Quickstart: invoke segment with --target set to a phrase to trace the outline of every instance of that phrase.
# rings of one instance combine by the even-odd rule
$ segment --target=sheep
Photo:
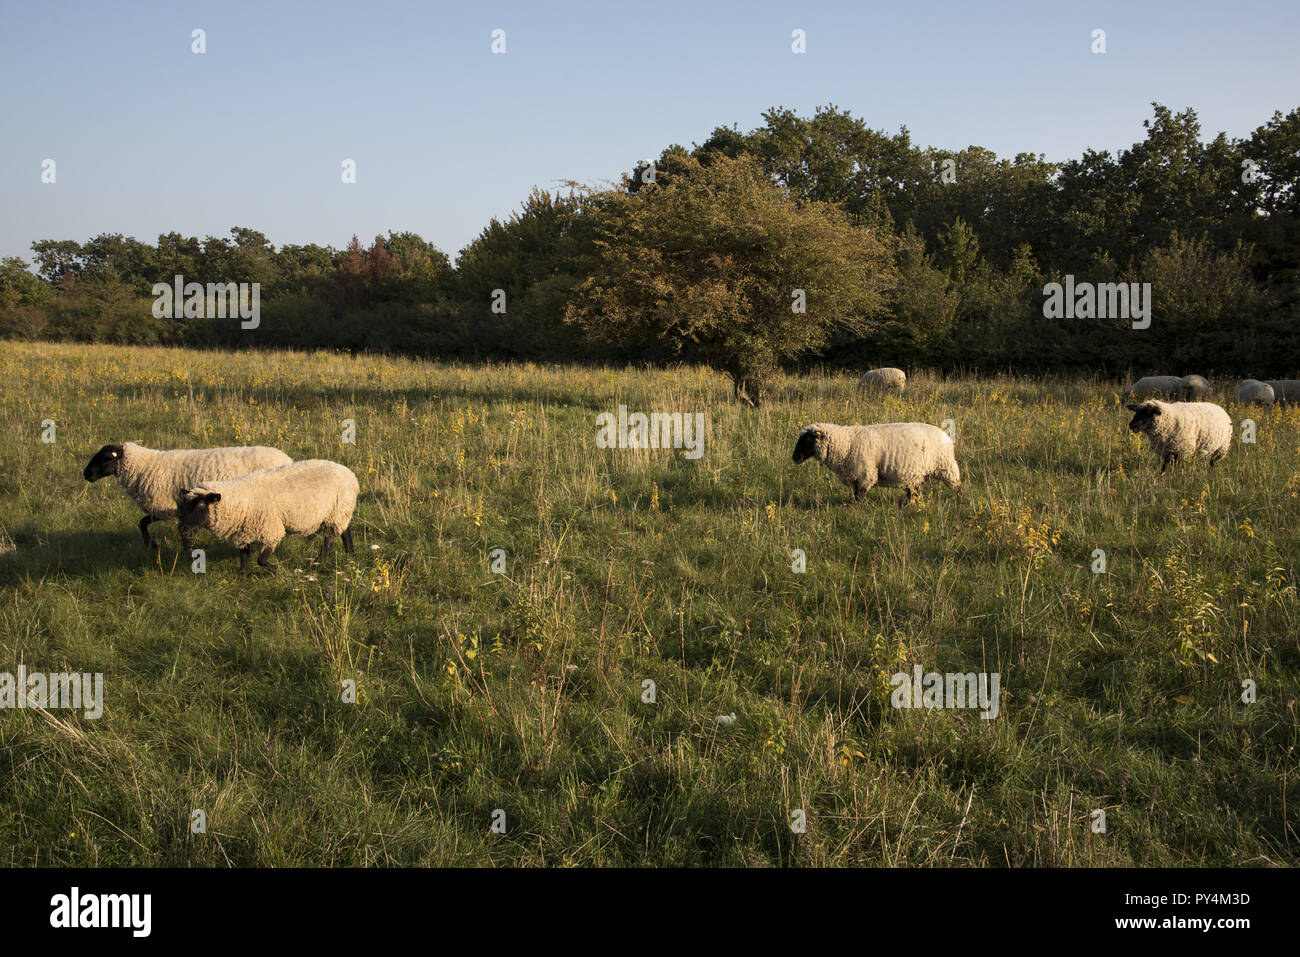
[[[1275,400],[1277,404],[1300,404],[1300,380],[1266,380],[1266,384],[1273,389]]]
[[[792,455],[795,465],[813,457],[821,462],[845,484],[852,488],[855,501],[860,501],[865,492],[876,486],[907,489],[899,505],[906,505],[915,496],[917,488],[928,478],[935,476],[960,493],[961,479],[954,452],[954,443],[945,431],[929,424],[910,422],[854,426],[821,423],[805,426],[800,432]]]
[[[1142,378],[1127,387],[1122,393],[1124,398],[1144,399],[1161,396],[1181,399],[1186,397],[1187,386],[1183,378],[1170,375],[1150,376]]]
[[[1208,398],[1211,393],[1211,386],[1207,379],[1199,375],[1192,374],[1182,378],[1184,400],[1203,399]]]
[[[177,496],[181,527],[191,533],[205,527],[217,537],[241,549],[240,574],[245,573],[252,543],[263,546],[256,562],[263,568],[273,568],[268,559],[285,535],[310,535],[322,529],[324,538],[319,560],[323,561],[330,553],[335,535],[340,536],[348,553],[354,552],[350,526],[360,487],[354,474],[347,467],[327,460],[305,460],[223,481],[206,481],[193,489],[182,489]]]
[[[261,446],[159,451],[131,442],[104,445],[83,470],[85,481],[93,483],[106,476],[115,475],[123,491],[145,514],[138,526],[147,547],[157,547],[149,533],[149,524],[178,515],[175,497],[179,490],[205,480],[231,479],[250,472],[291,463],[292,459],[279,449]],[[184,548],[189,549],[190,539],[182,527],[181,541]]]
[[[857,388],[862,390],[896,392],[900,394],[904,393],[906,382],[906,375],[901,369],[890,367],[869,370],[858,379]]]
[[[1236,401],[1240,404],[1259,404],[1267,407],[1273,405],[1276,397],[1274,389],[1270,384],[1254,379],[1246,379],[1241,382],[1236,392]]]
[[[1135,414],[1128,427],[1132,433],[1146,433],[1151,448],[1162,457],[1162,475],[1172,462],[1197,455],[1208,458],[1211,467],[1228,453],[1233,437],[1233,424],[1227,412],[1216,404],[1205,402],[1168,402],[1152,399],[1140,404],[1126,407]]]

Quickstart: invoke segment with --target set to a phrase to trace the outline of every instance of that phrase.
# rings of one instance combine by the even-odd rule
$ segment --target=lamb
[[[1236,392],[1236,401],[1240,404],[1259,404],[1267,407],[1274,404],[1276,396],[1272,385],[1255,379],[1246,379],[1241,382]]]
[[[183,488],[205,480],[231,479],[251,472],[293,462],[290,457],[278,449],[264,446],[162,451],[154,450],[132,442],[119,445],[105,445],[90,461],[83,471],[84,480],[92,483],[106,476],[115,475],[123,491],[145,514],[138,526],[147,547],[156,547],[149,533],[150,523],[177,516],[176,494]],[[183,548],[189,549],[191,540],[182,526],[181,537]]]
[[[1127,387],[1122,393],[1125,398],[1146,399],[1159,396],[1164,396],[1181,399],[1186,397],[1187,391],[1187,386],[1183,378],[1170,375],[1143,377]]]
[[[1209,398],[1211,392],[1210,382],[1202,376],[1194,374],[1182,377],[1183,392],[1182,396],[1186,400]]]
[[[870,370],[862,375],[857,384],[857,388],[871,391],[896,392],[900,394],[904,393],[906,382],[906,375],[901,369],[889,367]]]
[[[354,474],[345,466],[327,460],[305,460],[251,473],[225,481],[206,481],[193,489],[182,489],[177,497],[181,527],[191,534],[202,527],[241,550],[240,573],[245,573],[252,543],[263,546],[257,560],[260,567],[273,568],[268,558],[286,535],[309,535],[323,529],[322,562],[329,554],[336,534],[341,537],[348,554],[354,551],[350,525],[360,487]]]
[[[1205,402],[1167,402],[1153,399],[1140,404],[1126,407],[1135,414],[1128,427],[1134,433],[1146,433],[1151,448],[1162,457],[1162,474],[1172,462],[1197,455],[1208,457],[1211,467],[1228,453],[1233,437],[1233,424],[1227,412],[1216,404]]]
[[[1300,380],[1266,380],[1266,384],[1273,389],[1275,400],[1278,404],[1300,404]]]
[[[855,502],[861,500],[863,494],[876,485],[907,489],[899,505],[905,505],[912,500],[921,484],[930,477],[937,477],[959,493],[961,489],[960,471],[955,459],[955,444],[945,431],[929,424],[910,422],[854,426],[819,423],[806,426],[800,431],[793,454],[793,462],[798,464],[811,457],[819,460],[845,484],[852,488]]]

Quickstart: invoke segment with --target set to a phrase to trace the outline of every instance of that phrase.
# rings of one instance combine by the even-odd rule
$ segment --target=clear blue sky
[[[1116,150],[1140,139],[1151,101],[1199,111],[1205,133],[1245,136],[1273,114],[1300,106],[1300,4],[1293,1],[947,2],[726,3],[616,0],[557,3],[318,2],[314,3],[61,2],[4,0],[0,4],[0,254],[30,256],[30,241],[119,232],[152,242],[161,231],[223,236],[234,224],[262,230],[276,244],[314,242],[343,247],[354,232],[367,240],[390,229],[416,231],[454,256],[494,216],[507,216],[535,185],[553,188],[557,180],[607,181],[671,143],[701,142],[718,125],[754,128],[765,108],[781,104],[804,114],[830,102],[889,132],[906,124],[918,144],[958,149],[975,143],[1007,156],[1026,150],[1065,160],[1089,148]],[[358,184],[340,183],[340,163],[357,160]],[[1107,54],[1089,52],[1094,28],[1107,30]],[[789,51],[794,28],[807,31],[807,55]],[[191,53],[191,30],[206,29],[207,54]],[[40,184],[41,162],[57,162],[57,185]],[[489,52],[494,28],[506,30],[506,55]]]

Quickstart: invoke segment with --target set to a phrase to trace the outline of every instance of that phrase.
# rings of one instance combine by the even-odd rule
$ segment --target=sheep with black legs
[[[254,543],[262,545],[257,561],[261,567],[272,568],[268,558],[286,535],[310,535],[320,530],[324,536],[320,561],[329,555],[335,535],[341,537],[347,552],[353,552],[350,524],[360,487],[355,476],[347,467],[327,460],[305,460],[225,481],[205,481],[195,488],[182,490],[177,497],[182,529],[192,534],[203,527],[241,551],[240,573],[246,572],[250,549]]]
[[[822,423],[805,426],[800,432],[792,456],[796,465],[810,458],[817,459],[853,491],[855,502],[874,486],[905,488],[906,492],[900,504],[906,504],[915,496],[917,488],[930,477],[938,478],[957,491],[961,490],[961,479],[953,441],[945,431],[929,424],[911,422],[853,426]]]
[[[1152,399],[1140,404],[1126,407],[1135,414],[1129,425],[1130,432],[1146,435],[1150,446],[1162,459],[1161,474],[1174,462],[1198,456],[1208,458],[1211,466],[1224,457],[1230,449],[1233,436],[1233,424],[1227,412],[1216,404],[1205,402],[1167,402]]]
[[[84,480],[92,483],[108,476],[116,476],[121,489],[145,514],[138,526],[147,546],[154,546],[148,530],[150,523],[177,516],[176,496],[180,490],[206,480],[230,479],[255,471],[291,463],[292,459],[279,449],[260,446],[158,451],[130,442],[106,445],[95,454],[83,471]],[[190,541],[182,528],[182,545],[188,550]]]

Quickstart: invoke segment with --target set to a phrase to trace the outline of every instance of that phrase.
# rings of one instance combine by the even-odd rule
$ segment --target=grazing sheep
[[[857,384],[857,388],[862,390],[903,393],[906,385],[906,375],[901,369],[889,367],[870,370],[862,375]]]
[[[1126,406],[1135,414],[1128,427],[1134,433],[1146,433],[1151,448],[1162,457],[1161,474],[1173,462],[1198,455],[1208,458],[1211,466],[1228,453],[1233,437],[1233,424],[1227,412],[1216,404],[1205,402],[1165,402],[1158,400],[1149,400],[1141,404]]]
[[[1268,383],[1253,379],[1246,379],[1241,382],[1236,392],[1236,401],[1240,404],[1259,404],[1265,406],[1272,406],[1276,399],[1274,388]]]
[[[123,491],[145,514],[138,526],[147,546],[154,546],[148,528],[150,523],[177,516],[176,495],[181,489],[205,480],[231,479],[251,472],[293,462],[290,457],[278,449],[263,446],[160,451],[128,442],[119,445],[105,445],[90,461],[83,471],[84,479],[92,483],[106,476],[115,475]],[[190,547],[190,540],[182,527],[181,541],[186,550]]]
[[[1208,398],[1211,393],[1211,386],[1208,380],[1202,376],[1193,374],[1182,378],[1184,400],[1203,399]]]
[[[1266,380],[1266,384],[1273,389],[1276,403],[1281,404],[1300,404],[1300,380]]]
[[[1184,379],[1166,374],[1165,376],[1150,376],[1139,379],[1125,389],[1122,393],[1124,398],[1144,399],[1162,396],[1181,399],[1185,397],[1187,388]]]
[[[811,457],[819,460],[845,484],[852,488],[855,502],[874,486],[905,488],[906,492],[900,504],[905,504],[913,498],[917,489],[927,478],[937,477],[959,492],[961,488],[960,472],[955,458],[953,441],[944,430],[928,424],[912,422],[853,426],[820,423],[806,426],[800,431],[793,454],[793,461],[798,464]]]
[[[350,524],[359,490],[357,479],[347,467],[327,460],[305,460],[223,481],[206,481],[194,489],[182,489],[177,497],[182,529],[190,533],[202,527],[241,550],[240,574],[245,572],[252,543],[263,545],[257,561],[261,567],[272,568],[268,558],[286,535],[310,535],[322,529],[324,537],[320,561],[330,553],[335,535],[341,536],[347,553],[353,552]]]

